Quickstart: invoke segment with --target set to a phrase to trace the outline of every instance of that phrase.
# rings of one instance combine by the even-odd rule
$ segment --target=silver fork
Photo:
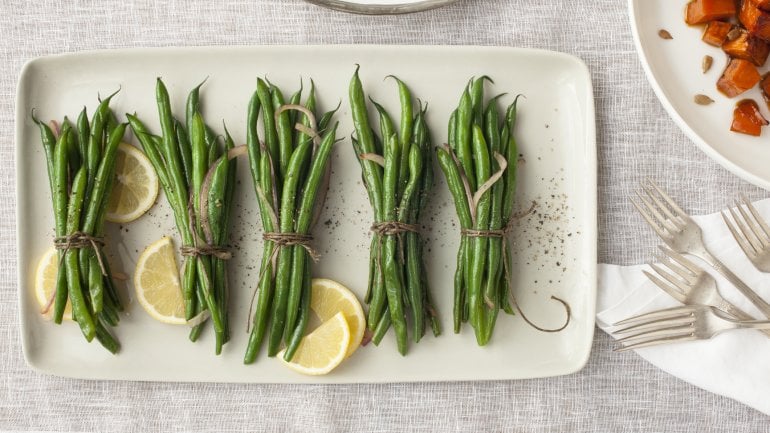
[[[724,276],[766,316],[770,318],[770,305],[766,302],[737,276],[707,250],[703,242],[701,229],[675,202],[652,181],[648,179],[641,184],[642,191],[636,191],[638,201],[630,198],[633,205],[663,241],[674,251],[682,254],[688,253],[703,260]]]
[[[746,197],[745,195],[741,194],[740,199],[735,201],[737,212],[731,208],[728,209],[733,221],[728,217],[725,211],[721,212],[723,219],[734,238],[746,255],[758,270],[765,272],[770,272],[770,228],[760,215],[756,209]]]
[[[699,305],[712,306],[740,320],[754,320],[751,316],[725,299],[719,291],[716,280],[702,269],[684,256],[666,247],[660,246],[662,253],[655,256],[658,263],[650,263],[650,267],[656,272],[657,276],[647,271],[642,271],[652,282],[679,302],[688,305]],[[762,331],[770,336],[770,330]]]
[[[724,312],[711,306],[697,305],[692,305],[656,311],[632,317],[614,324],[612,326],[626,326],[612,332],[617,335],[630,334],[616,341],[622,345],[614,351],[623,351],[662,344],[709,339],[725,331],[735,329],[749,329],[770,330],[770,321],[745,320],[736,320]]]

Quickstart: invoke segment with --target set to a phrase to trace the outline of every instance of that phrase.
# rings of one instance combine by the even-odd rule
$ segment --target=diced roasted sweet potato
[[[731,131],[737,132],[754,136],[759,136],[763,126],[768,125],[768,121],[763,117],[756,102],[750,99],[744,99],[736,104],[733,116],[733,121],[731,127]]]
[[[763,98],[769,110],[770,108],[770,73],[766,73],[762,78],[759,85],[760,89],[762,92]]]
[[[751,0],[744,0],[742,3],[739,16],[739,20],[752,36],[754,36],[764,40],[770,40],[770,13],[759,9]]]
[[[707,24],[701,40],[712,46],[721,47],[732,27],[732,24],[721,21],[712,21]]]
[[[691,25],[700,24],[704,24],[711,21],[718,20],[729,19],[735,17],[737,11],[734,0],[693,0],[686,6],[686,15],[685,19],[686,23]]]
[[[718,90],[730,98],[734,97],[750,89],[760,81],[761,77],[755,66],[749,61],[735,58],[731,59],[727,67],[718,81],[717,86]]]
[[[751,61],[755,66],[763,66],[770,53],[770,43],[752,36],[746,30],[740,30],[740,35],[735,39],[725,41],[721,48],[731,57],[738,58]]]

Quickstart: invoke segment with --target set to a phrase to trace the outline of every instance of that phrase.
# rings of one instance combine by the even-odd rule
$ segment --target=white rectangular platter
[[[596,287],[597,202],[594,104],[589,73],[583,61],[564,54],[537,50],[483,47],[347,46],[264,46],[242,47],[138,49],[76,53],[34,59],[26,65],[19,81],[17,107],[17,166],[20,323],[25,359],[32,368],[49,374],[92,379],[282,383],[340,383],[517,379],[569,374],[582,368],[588,358],[593,336]],[[401,357],[390,334],[379,347],[367,344],[326,377],[304,377],[262,354],[254,365],[242,365],[249,301],[258,276],[262,232],[246,161],[239,161],[239,177],[232,240],[236,257],[230,262],[232,337],[220,357],[213,354],[213,336],[207,331],[196,344],[187,340],[188,328],[157,323],[134,301],[130,278],[124,289],[130,304],[115,331],[123,350],[115,357],[95,343],[87,344],[73,322],[57,326],[43,319],[32,291],[36,262],[53,240],[53,219],[44,158],[38,132],[30,116],[32,109],[42,119],[74,118],[85,103],[92,113],[98,97],[121,89],[111,104],[116,113],[137,112],[153,132],[159,130],[154,94],[155,78],[161,76],[169,88],[175,113],[182,113],[187,92],[208,76],[202,91],[203,114],[212,126],[225,120],[237,143],[245,142],[246,108],[258,76],[265,76],[286,91],[297,89],[300,79],[316,83],[320,108],[328,111],[342,101],[338,116],[340,141],[333,152],[333,176],[324,213],[315,229],[315,246],[323,256],[313,268],[313,276],[337,279],[363,297],[367,280],[370,210],[349,136],[353,130],[346,90],[357,63],[366,93],[398,114],[398,98],[394,82],[382,80],[391,73],[409,83],[415,97],[429,103],[428,120],[435,145],[445,142],[448,117],[470,77],[486,74],[496,80],[486,94],[507,93],[504,102],[521,93],[518,134],[521,151],[518,208],[524,210],[536,201],[535,212],[521,219],[512,234],[514,293],[527,317],[543,327],[559,327],[566,318],[563,307],[549,298],[554,295],[570,303],[573,320],[561,333],[540,333],[517,316],[501,315],[489,346],[477,347],[471,328],[452,333],[452,279],[459,236],[454,208],[438,167],[434,194],[423,217],[427,272],[444,331],[438,339],[428,335]],[[107,229],[108,253],[113,268],[131,276],[139,254],[148,244],[164,235],[178,238],[171,213],[161,192],[157,204],[144,216],[127,226],[112,225]]]

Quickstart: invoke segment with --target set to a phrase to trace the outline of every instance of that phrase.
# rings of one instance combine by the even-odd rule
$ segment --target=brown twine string
[[[419,233],[419,226],[415,224],[410,224],[397,221],[388,221],[384,222],[376,223],[370,227],[370,231],[382,236],[395,235],[399,235],[402,233],[408,232]]]
[[[313,235],[294,233],[267,232],[262,235],[264,241],[273,242],[277,248],[275,249],[273,254],[276,254],[281,248],[291,246],[300,246],[306,250],[314,262],[318,262],[320,258],[320,254],[310,245],[313,240]]]
[[[404,248],[402,234],[409,232],[419,234],[419,226],[415,224],[410,224],[397,221],[384,221],[386,222],[375,223],[370,227],[370,231],[378,235],[378,249],[381,249],[383,236],[396,236],[399,245],[398,250],[401,263],[405,262]],[[381,257],[380,255],[377,264],[377,269],[378,273],[382,274]]]
[[[69,249],[77,249],[90,248],[94,250],[102,275],[107,277],[106,267],[103,260],[101,247],[105,245],[104,237],[95,237],[79,231],[75,231],[69,235],[54,238],[54,245],[57,250],[62,250],[66,253]],[[62,255],[63,260],[64,255]]]
[[[185,245],[180,248],[180,252],[182,256],[190,257],[207,256],[213,256],[223,260],[231,260],[232,255],[228,247],[210,245],[206,244],[201,246],[191,246]]]
[[[273,275],[276,271],[276,260],[281,249],[285,247],[296,246],[303,247],[314,262],[320,261],[320,254],[310,245],[314,238],[312,235],[299,233],[265,232],[262,236],[263,240],[274,243],[275,247],[271,254],[269,260],[272,264],[271,268]],[[250,332],[253,316],[254,302],[265,273],[268,267],[263,267],[259,275],[257,283],[252,293],[246,327],[246,333]]]

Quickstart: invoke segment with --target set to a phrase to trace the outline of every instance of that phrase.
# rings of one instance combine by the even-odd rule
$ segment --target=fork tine
[[[746,211],[739,200],[736,200],[735,203],[738,210],[742,216],[745,223],[749,228],[755,237],[761,247],[756,249],[760,250],[768,245],[767,236],[759,225],[754,217],[750,213]]]
[[[640,204],[636,203],[638,202],[632,198],[629,198],[632,204],[646,221],[650,227],[654,230],[659,237],[665,238],[665,233],[663,230],[648,212],[648,211],[642,208]]]
[[[613,327],[621,325],[630,324],[636,322],[648,320],[655,320],[679,316],[686,314],[691,314],[695,309],[691,306],[681,306],[662,310],[659,310],[634,316],[612,324]]]
[[[681,342],[692,341],[698,339],[691,333],[689,334],[685,334],[677,335],[669,337],[635,343],[631,344],[623,345],[620,347],[613,350],[616,352],[622,352],[634,349],[664,344]]]
[[[722,211],[721,214],[726,225],[731,233],[733,237],[747,256],[751,258],[756,255],[756,250],[745,239],[743,235],[738,232],[738,229],[730,219],[724,211]]]
[[[742,234],[745,240],[751,245],[755,252],[759,252],[761,249],[761,244],[758,244],[755,238],[754,234],[747,226],[744,219],[738,216],[738,213],[731,208],[727,208],[732,217],[733,221],[737,226]],[[737,206],[740,208],[740,205]]]
[[[677,263],[666,256],[662,254],[658,254],[654,256],[658,262],[662,265],[671,270],[683,279],[687,284],[689,286],[693,285],[697,280],[697,275],[695,275],[690,271]]]
[[[668,257],[680,265],[688,269],[695,276],[697,276],[703,272],[705,272],[694,263],[683,255],[666,246],[659,246],[659,249]]]
[[[648,184],[652,186],[660,195],[679,215],[681,217],[685,219],[689,219],[689,215],[686,214],[673,200],[670,196],[666,193],[653,181],[648,177],[646,180]]]
[[[678,301],[684,303],[686,298],[686,295],[676,287],[672,285],[667,283],[656,276],[646,271],[642,271],[647,277],[647,278],[660,288],[665,292]]]
[[[650,264],[650,267],[659,275],[665,280],[669,283],[675,286],[683,293],[687,293],[690,291],[690,287],[683,281],[661,267],[655,264]]]
[[[657,207],[662,210],[665,215],[667,220],[669,220],[673,223],[678,226],[682,225],[678,220],[677,216],[673,214],[667,205],[660,200],[655,192],[650,186],[642,184],[642,188],[650,199],[654,202]]]
[[[770,241],[770,227],[765,221],[759,214],[757,210],[744,194],[740,194],[741,199],[755,219],[761,228],[765,236],[766,240]]]
[[[648,200],[638,191],[636,191],[637,196],[647,208],[658,220],[660,225],[661,225],[666,229],[674,233],[679,232],[680,228],[673,224],[673,219],[667,217],[661,214],[657,207],[655,206]]]
[[[620,343],[632,343],[636,340],[643,339],[645,340],[663,338],[686,331],[690,333],[694,333],[694,317],[685,317],[678,319],[674,319],[664,322],[636,329],[640,331],[616,340]],[[616,331],[612,334],[617,334],[621,331]]]

